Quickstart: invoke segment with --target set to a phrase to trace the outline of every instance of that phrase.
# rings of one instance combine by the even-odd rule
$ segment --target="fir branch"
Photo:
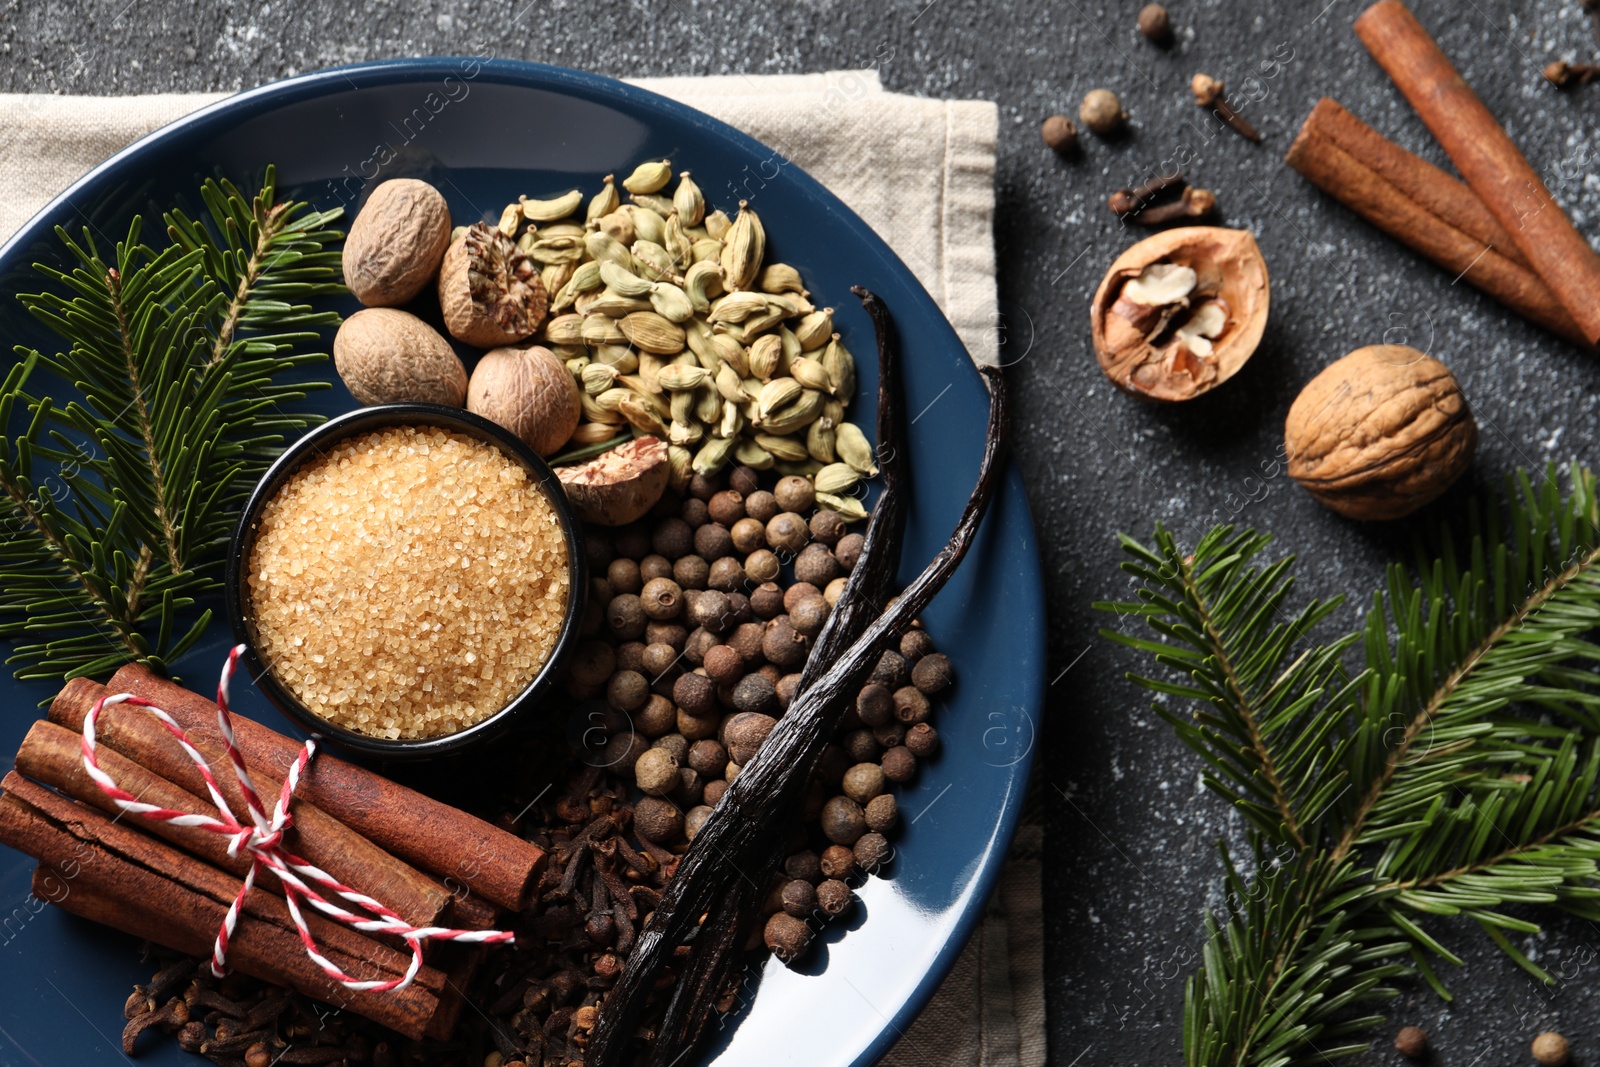
[[[1269,539],[1252,531],[1213,529],[1187,557],[1159,526],[1151,548],[1123,538],[1139,600],[1098,606],[1144,618],[1159,640],[1104,632],[1182,674],[1183,681],[1129,676],[1161,694],[1201,704],[1187,717],[1158,704],[1157,710],[1211,767],[1207,782],[1249,819],[1258,874],[1247,879],[1225,858],[1228,897],[1246,902],[1224,924],[1208,916],[1209,944],[1185,1000],[1185,1055],[1193,1067],[1324,1062],[1359,1053],[1366,1044],[1341,1042],[1381,1020],[1356,1008],[1393,993],[1389,980],[1415,972],[1448,997],[1430,960],[1462,961],[1426,929],[1430,916],[1469,917],[1520,966],[1548,981],[1508,936],[1539,929],[1506,908],[1541,903],[1600,919],[1600,646],[1590,639],[1600,625],[1600,517],[1594,476],[1576,468],[1564,496],[1552,470],[1538,487],[1523,473],[1508,480],[1506,510],[1473,511],[1465,553],[1446,532],[1412,569],[1393,566],[1361,629],[1317,646],[1307,640],[1338,602],[1313,603],[1287,618],[1291,559],[1258,565]],[[1352,677],[1344,662],[1359,646],[1366,662]]]
[[[28,429],[0,442],[0,617],[0,636],[19,640],[10,659],[22,678],[61,678],[105,673],[132,659],[160,666],[200,639],[211,613],[179,621],[201,596],[214,591],[238,504],[287,435],[318,420],[284,407],[327,383],[293,383],[284,373],[327,356],[305,349],[339,318],[304,301],[340,290],[337,217],[296,202],[278,203],[271,167],[259,194],[249,199],[230,183],[207,181],[200,190],[208,212],[197,222],[174,210],[165,217],[170,244],[158,251],[143,243],[138,217],[107,261],[87,229],[79,240],[57,230],[72,263],[67,271],[37,266],[55,288],[18,297],[31,314],[67,344],[52,357],[24,348],[0,390],[0,425],[26,413]],[[26,391],[40,371],[55,376],[58,400]]]

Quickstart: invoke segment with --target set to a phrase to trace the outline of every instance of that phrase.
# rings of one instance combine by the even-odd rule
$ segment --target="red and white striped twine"
[[[431,939],[510,944],[515,936],[509,932],[413,926],[376,900],[349,887],[283,847],[284,833],[294,824],[289,802],[316,749],[315,740],[308,740],[290,768],[270,818],[265,811],[235,741],[229,705],[229,683],[244,646],[232,648],[221,674],[217,695],[218,721],[225,748],[250,813],[250,825],[239,822],[220,792],[205,758],[192,746],[185,731],[161,708],[128,692],[98,699],[84,721],[82,746],[84,769],[121,810],[177,826],[197,827],[230,837],[228,855],[237,856],[241,848],[250,854],[252,863],[217,935],[211,965],[212,974],[223,977],[228,944],[259,869],[264,867],[282,882],[287,907],[309,958],[332,978],[351,990],[382,992],[404,989],[412,982],[422,963],[422,941]],[[220,816],[181,812],[142,802],[122,788],[97,764],[96,723],[103,708],[124,703],[146,709],[166,727],[197,766]],[[383,981],[363,981],[352,978],[320,952],[300,907],[304,902],[334,920],[361,932],[398,935],[411,950],[411,962],[403,976]],[[354,913],[322,896],[313,885],[356,906],[367,914]]]

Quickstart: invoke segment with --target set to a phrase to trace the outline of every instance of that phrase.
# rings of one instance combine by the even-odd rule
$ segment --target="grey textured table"
[[[333,64],[400,55],[476,51],[485,41],[498,53],[617,75],[789,72],[876,65],[891,91],[997,100],[1001,116],[998,235],[1004,347],[1020,395],[1018,443],[1050,575],[1052,685],[1036,782],[1047,828],[1046,887],[1051,1060],[1060,1064],[1178,1064],[1183,980],[1198,959],[1201,908],[1222,902],[1215,838],[1240,835],[1240,821],[1199,786],[1197,765],[1123,676],[1135,661],[1099,638],[1091,601],[1119,591],[1115,532],[1145,536],[1159,519],[1192,539],[1212,522],[1231,519],[1269,529],[1302,560],[1302,593],[1366,595],[1408,539],[1401,530],[1343,522],[1273,471],[1285,413],[1298,388],[1328,361],[1360,345],[1401,339],[1439,355],[1459,376],[1484,431],[1471,482],[1486,487],[1515,466],[1600,458],[1600,363],[1502,313],[1495,305],[1361,224],[1280,164],[1294,129],[1320,95],[1332,95],[1389,136],[1437,163],[1443,155],[1349,30],[1363,0],[1170,3],[1179,42],[1162,53],[1132,30],[1138,2],[921,0],[889,5],[838,0],[468,3],[314,0],[224,6],[149,0],[0,4],[0,87],[12,91],[107,93],[235,89]],[[1130,240],[1103,206],[1106,193],[1156,171],[1170,158],[1188,158],[1191,178],[1217,192],[1228,223],[1257,232],[1273,274],[1273,314],[1262,348],[1240,378],[1207,399],[1174,409],[1144,406],[1114,391],[1096,369],[1088,340],[1086,303],[1107,264]],[[1416,10],[1588,235],[1600,230],[1600,177],[1591,175],[1600,92],[1555,93],[1537,74],[1549,57],[1591,58],[1596,43],[1576,0],[1417,0]],[[1579,1062],[1600,1062],[1600,928],[1551,916],[1545,934],[1519,943],[1564,980],[1541,989],[1469,929],[1442,927],[1469,965],[1447,976],[1458,997],[1451,1007],[1409,985],[1392,1018],[1429,1027],[1441,1065],[1525,1063],[1530,1036],[1551,1027],[1572,1038]],[[1099,85],[1116,89],[1134,118],[1132,136],[1113,144],[1090,139],[1082,159],[1063,163],[1040,146],[1037,123]],[[1260,97],[1248,106],[1267,139],[1258,148],[1203,120],[1186,85],[1202,69]],[[1366,1063],[1400,1062],[1384,1041]],[[1354,622],[1355,602],[1336,621]]]

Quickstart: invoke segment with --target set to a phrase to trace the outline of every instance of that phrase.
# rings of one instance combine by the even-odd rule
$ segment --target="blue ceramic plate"
[[[443,190],[457,223],[497,219],[501,207],[519,194],[547,197],[576,186],[592,192],[606,173],[626,174],[642,159],[668,157],[691,169],[713,205],[733,213],[736,183],[781,155],[702,113],[609,79],[536,64],[428,58],[373,64],[309,75],[240,94],[161,130],[112,158],[61,195],[0,251],[0,331],[8,356],[13,342],[47,345],[12,296],[41,286],[29,264],[62,259],[52,228],[91,226],[106,248],[126,233],[130,216],[183,204],[194,214],[197,184],[206,176],[225,175],[245,186],[275,162],[284,196],[357,206],[363,178],[421,177]],[[971,556],[924,618],[959,679],[936,715],[944,749],[901,796],[903,818],[890,878],[868,882],[849,921],[834,924],[798,972],[768,963],[736,1017],[716,1035],[708,1060],[723,1064],[867,1065],[883,1054],[926,1003],[978,922],[1021,811],[1043,686],[1045,626],[1040,565],[1021,481],[1013,468]],[[862,220],[792,163],[753,194],[769,237],[768,257],[798,266],[818,304],[839,308],[836,322],[860,364],[857,421],[870,428],[876,377],[871,325],[848,288],[859,283],[881,294],[896,317],[904,342],[914,488],[901,577],[906,580],[941,548],[975,481],[987,396],[955,333],[908,269]],[[0,847],[0,1064],[107,1063],[120,1058],[121,1007],[132,983],[149,976],[130,939],[40,905],[29,897],[31,859]],[[54,687],[14,682],[0,674],[0,771]],[[177,666],[197,689],[210,686],[230,640],[220,612],[209,637]],[[167,1042],[140,1062],[187,1067],[197,1062]],[[287,728],[256,693],[239,693],[240,711]],[[342,387],[316,395],[316,407],[332,415],[355,406]]]

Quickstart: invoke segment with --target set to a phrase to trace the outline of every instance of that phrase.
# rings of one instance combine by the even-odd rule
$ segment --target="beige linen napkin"
[[[992,235],[997,109],[989,102],[927,100],[883,92],[875,70],[780,76],[643,79],[635,83],[711,114],[769,144],[832,190],[886,240],[938,302],[975,359],[997,360],[995,261]],[[1024,827],[980,928],[932,1002],[883,1062],[890,1067],[1041,1067],[1045,1063],[1039,827]],[[132,97],[77,97],[0,94],[0,241],[11,234],[78,176],[136,139],[224,95],[168,94]]]

